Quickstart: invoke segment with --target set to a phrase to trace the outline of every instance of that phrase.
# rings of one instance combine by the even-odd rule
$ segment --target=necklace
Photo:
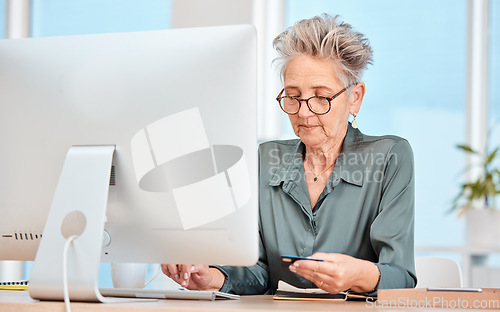
[[[310,165],[306,160],[305,162],[314,176],[314,182],[317,182],[318,181],[318,177],[324,176],[323,175],[324,173],[334,166],[334,163],[328,167],[322,172],[320,173],[322,174],[317,175],[314,171]]]

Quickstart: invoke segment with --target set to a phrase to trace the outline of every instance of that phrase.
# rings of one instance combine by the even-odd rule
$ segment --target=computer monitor
[[[101,262],[189,263],[251,265],[258,260],[258,214],[256,108],[256,33],[251,25],[226,26],[125,33],[4,40],[0,41],[0,260],[34,260],[39,245],[49,240],[60,244],[71,234],[81,235],[74,244],[89,232],[103,242],[98,248]],[[99,202],[107,201],[104,230],[99,230]],[[79,262],[89,256],[75,252],[68,261]],[[52,205],[52,211],[59,209],[51,224],[44,228]],[[83,215],[73,211],[85,210]]]

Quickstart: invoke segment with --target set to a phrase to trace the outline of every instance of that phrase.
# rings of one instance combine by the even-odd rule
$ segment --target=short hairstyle
[[[373,51],[367,38],[362,34],[354,30],[351,25],[340,21],[338,14],[334,17],[327,14],[322,15],[299,21],[276,37],[273,42],[273,46],[280,55],[273,61],[278,62],[278,67],[282,78],[284,78],[286,68],[290,60],[299,55],[305,55],[325,59],[329,59],[334,61],[340,70],[339,77],[340,81],[347,87],[360,81],[364,71],[368,65],[373,63]]]

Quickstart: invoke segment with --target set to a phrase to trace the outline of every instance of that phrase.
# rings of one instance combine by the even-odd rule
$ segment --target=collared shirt
[[[414,262],[414,173],[413,154],[408,141],[396,136],[367,136],[349,125],[342,147],[341,153],[337,159],[332,172],[314,207],[312,207],[306,182],[303,164],[305,146],[300,140],[272,141],[261,144],[259,148],[259,210],[260,256],[257,264],[250,267],[218,267],[227,278],[221,291],[242,294],[252,294],[275,293],[279,279],[301,288],[316,287],[313,283],[281,266],[280,255],[309,256],[316,252],[339,253],[374,262],[378,267],[381,273],[378,289],[415,287],[416,281]]]

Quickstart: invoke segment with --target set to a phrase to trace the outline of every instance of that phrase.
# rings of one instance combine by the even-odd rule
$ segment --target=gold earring
[[[351,122],[351,126],[355,129],[359,128],[358,127],[357,123],[355,117],[356,119],[357,113],[353,113],[352,116],[353,114],[353,121]]]

